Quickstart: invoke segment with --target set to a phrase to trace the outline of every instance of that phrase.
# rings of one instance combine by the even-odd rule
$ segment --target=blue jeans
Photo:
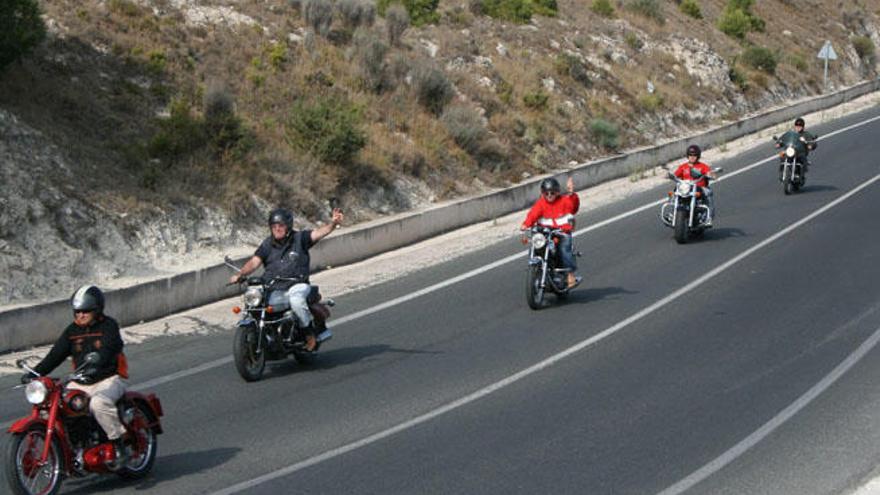
[[[286,293],[292,310],[299,320],[303,327],[308,327],[312,322],[312,316],[308,307],[307,298],[311,290],[310,284],[302,283],[294,285],[288,289]]]
[[[574,273],[577,269],[576,259],[573,253],[573,238],[571,234],[559,235],[559,242],[558,246],[560,259],[564,268],[568,268]]]

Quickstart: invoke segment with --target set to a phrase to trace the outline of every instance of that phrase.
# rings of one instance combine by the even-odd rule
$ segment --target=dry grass
[[[630,8],[615,8],[613,20],[590,11],[590,0],[562,0],[557,18],[534,17],[531,25],[519,26],[472,14],[467,0],[452,0],[441,5],[439,24],[407,29],[380,59],[381,49],[367,53],[350,50],[355,28],[361,26],[357,39],[388,40],[386,19],[356,22],[350,9],[335,18],[324,36],[306,33],[302,10],[285,1],[229,3],[262,25],[192,27],[173,7],[158,15],[130,0],[61,0],[44,4],[47,16],[63,24],[68,37],[48,43],[21,68],[0,77],[0,103],[65,146],[78,168],[103,171],[87,175],[110,207],[138,210],[174,202],[219,204],[245,219],[255,216],[255,207],[238,205],[249,190],[271,203],[282,202],[309,216],[324,216],[328,197],[338,197],[343,205],[362,206],[363,190],[384,187],[391,209],[407,207],[393,187],[394,178],[403,174],[432,188],[439,199],[474,192],[482,185],[502,186],[575,160],[581,161],[608,152],[588,136],[590,121],[601,118],[620,127],[620,148],[649,143],[634,124],[735,96],[736,89],[707,87],[681,69],[682,62],[646,46],[674,35],[696,33],[730,64],[743,52],[744,45],[716,30],[726,0],[698,0],[703,19],[694,19],[667,2],[656,1],[665,23]],[[769,100],[768,89],[784,85],[789,93],[817,93],[821,84],[821,67],[814,58],[827,32],[840,54],[853,35],[864,36],[863,16],[876,19],[878,8],[849,0],[830,7],[821,2],[809,15],[816,22],[786,22],[802,15],[796,2],[769,0],[755,3],[751,11],[766,21],[766,31],[748,33],[746,43],[773,48],[780,58],[774,75],[734,64],[748,86],[745,96],[760,105]],[[253,135],[256,145],[241,157],[194,151],[172,169],[159,170],[144,152],[160,125],[155,115],[176,99],[191,103],[195,119],[203,116],[203,96],[212,84],[223,84],[234,102],[235,114]],[[306,95],[336,94],[362,108],[367,145],[345,166],[324,163],[291,149],[285,131],[292,102]],[[455,141],[441,119],[442,109],[431,111],[419,103],[412,68],[427,65],[440,68],[456,91],[449,106],[465,106],[485,114],[488,145],[483,151]],[[426,39],[440,47],[433,59],[421,42]],[[677,117],[682,128],[705,125]],[[376,214],[361,206],[355,220]],[[656,86],[655,96],[646,94],[648,80]],[[623,53],[628,61],[616,60],[614,53]],[[499,44],[507,48],[504,56],[495,49]],[[843,70],[831,74],[842,82]]]

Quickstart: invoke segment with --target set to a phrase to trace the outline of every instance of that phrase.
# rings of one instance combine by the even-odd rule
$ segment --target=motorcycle
[[[83,370],[100,359],[96,352],[85,355],[84,361],[73,373],[62,379],[40,376],[21,359],[15,364],[36,377],[26,385],[20,385],[14,388],[24,387],[27,400],[33,405],[31,415],[14,422],[7,432],[13,435],[7,447],[5,473],[9,487],[17,495],[51,495],[59,492],[64,477],[82,477],[92,473],[106,474],[111,473],[126,479],[139,479],[145,477],[154,465],[157,449],[157,435],[163,432],[158,418],[163,415],[161,404],[155,394],[146,395],[127,391],[117,404],[120,419],[126,430],[123,437],[129,454],[124,464],[117,466],[117,453],[113,443],[108,440],[103,430],[89,411],[89,397],[84,391],[67,388],[68,383],[83,379]]]
[[[780,158],[781,178],[784,194],[789,195],[797,191],[805,185],[805,175],[806,171],[805,164],[807,160],[807,152],[815,146],[815,141],[808,141],[803,137],[794,132],[788,132],[780,138],[773,136],[773,140],[778,147],[782,149],[779,154]]]
[[[534,226],[528,230],[523,242],[528,243],[529,247],[526,292],[528,306],[535,311],[545,306],[545,294],[550,291],[560,300],[566,299],[570,292],[566,278],[570,269],[562,267],[559,245],[560,236],[567,235],[563,230],[542,226]],[[582,253],[574,251],[574,255],[580,257]]]
[[[236,368],[241,377],[248,382],[261,380],[266,362],[285,359],[291,354],[299,364],[312,364],[322,343],[332,338],[332,332],[325,324],[330,315],[329,308],[336,305],[332,299],[322,300],[318,286],[312,286],[307,301],[313,320],[316,342],[315,348],[311,351],[306,348],[306,332],[293,312],[285,291],[281,290],[273,290],[272,286],[279,282],[293,280],[278,277],[266,282],[259,276],[251,276],[241,282],[247,286],[242,296],[243,307],[235,306],[232,311],[243,316],[237,323],[233,344],[233,355]],[[227,256],[224,262],[231,268],[240,271]]]
[[[661,206],[660,217],[663,223],[674,230],[674,238],[680,244],[686,243],[693,236],[700,236],[709,226],[710,213],[708,205],[701,200],[702,192],[697,184],[701,178],[700,172],[695,169],[691,169],[692,180],[682,179],[669,172],[667,176],[676,183],[674,190],[668,193],[669,199]],[[714,168],[713,172],[718,173],[723,172],[722,168]]]

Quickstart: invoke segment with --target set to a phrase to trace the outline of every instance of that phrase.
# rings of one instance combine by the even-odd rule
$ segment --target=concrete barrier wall
[[[513,187],[445,204],[437,205],[426,210],[398,215],[338,232],[325,239],[312,250],[312,263],[315,268],[351,263],[477,222],[488,220],[529,207],[536,197],[537,184],[543,177],[538,177]],[[832,94],[819,97],[727,124],[696,135],[671,141],[657,146],[640,148],[618,156],[581,164],[556,176],[560,178],[572,177],[577,189],[586,188],[682,157],[688,144],[693,143],[709,148],[793,119],[797,116],[828,108],[880,89],[880,80],[872,80]],[[117,318],[122,326],[153,319],[235,295],[239,289],[225,285],[231,271],[222,264],[121,289],[107,291],[107,312]],[[0,312],[0,352],[53,342],[72,318],[67,299]]]

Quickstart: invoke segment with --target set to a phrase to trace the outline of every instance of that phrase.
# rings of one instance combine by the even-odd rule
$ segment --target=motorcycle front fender
[[[256,320],[254,319],[249,315],[243,318],[237,322],[236,326],[239,327],[252,327],[256,328],[257,324]]]
[[[47,420],[41,418],[37,409],[33,409],[30,415],[16,421],[8,428],[7,432],[13,434],[26,432],[32,425],[40,425],[45,428],[47,425]]]

